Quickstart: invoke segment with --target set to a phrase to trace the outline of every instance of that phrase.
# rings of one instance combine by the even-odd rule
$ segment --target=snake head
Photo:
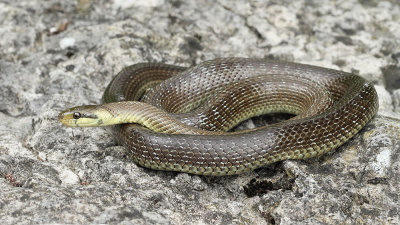
[[[58,120],[63,124],[66,126],[73,127],[89,127],[100,126],[102,125],[102,121],[103,120],[99,119],[97,107],[96,105],[84,105],[86,106],[81,106],[75,107],[62,111],[58,116]]]

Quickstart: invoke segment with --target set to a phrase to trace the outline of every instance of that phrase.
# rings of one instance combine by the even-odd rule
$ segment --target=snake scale
[[[303,64],[262,59],[234,58],[222,58],[203,62],[196,66],[187,68],[159,63],[140,63],[124,68],[111,82],[104,93],[102,105],[80,106],[60,112],[59,119],[66,126],[103,126],[117,124],[111,128],[117,139],[127,150],[134,162],[145,167],[160,170],[177,171],[205,175],[232,175],[255,169],[267,164],[288,159],[304,159],[320,155],[337,148],[357,133],[376,114],[378,107],[378,98],[373,85],[357,75],[340,71]],[[237,132],[226,132],[239,123],[251,117],[276,112],[283,112],[296,115],[291,119],[275,124]]]

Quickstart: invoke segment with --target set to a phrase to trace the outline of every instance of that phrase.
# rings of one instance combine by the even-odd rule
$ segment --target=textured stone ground
[[[400,3],[396,1],[361,0],[239,1],[220,0],[216,1],[116,0],[112,1],[98,0],[61,1],[1,0],[0,6],[0,224],[60,223],[157,224],[295,224],[302,223],[327,224],[400,224]],[[378,115],[355,137],[335,152],[313,160],[280,162],[240,176],[222,177],[204,177],[178,173],[155,171],[138,167],[127,158],[122,147],[117,146],[109,134],[101,128],[80,130],[63,127],[56,119],[59,111],[70,106],[98,103],[104,89],[114,74],[126,66],[137,62],[154,61],[190,66],[205,60],[227,56],[271,58],[307,63],[357,73],[374,83],[379,94],[380,108]]]

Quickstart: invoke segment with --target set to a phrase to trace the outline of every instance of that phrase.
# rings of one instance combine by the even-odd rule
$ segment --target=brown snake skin
[[[103,98],[104,103],[134,100],[141,100],[169,112],[174,117],[191,126],[216,132],[204,131],[197,129],[191,134],[164,133],[154,132],[137,124],[127,124],[114,126],[113,132],[121,144],[125,146],[133,160],[141,166],[159,170],[180,171],[196,174],[209,175],[231,175],[251,170],[273,162],[289,159],[303,159],[320,155],[337,148],[357,133],[375,114],[378,108],[378,100],[374,86],[358,76],[340,71],[307,65],[261,59],[231,58],[223,58],[204,62],[194,67],[186,68],[158,63],[141,63],[125,68],[114,78],[105,91]],[[250,117],[273,112],[285,112],[297,115],[293,118],[278,124],[239,132],[222,132],[230,129],[240,122]],[[151,116],[150,112],[142,112]]]

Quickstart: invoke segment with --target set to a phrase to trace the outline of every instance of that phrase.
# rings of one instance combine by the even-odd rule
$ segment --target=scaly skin
[[[122,123],[114,127],[113,132],[122,145],[126,147],[133,160],[141,166],[159,170],[179,171],[196,174],[209,175],[229,175],[242,173],[281,160],[310,158],[335,149],[356,134],[376,114],[378,107],[377,95],[373,85],[358,76],[340,71],[300,64],[259,59],[226,58],[208,61],[194,67],[186,68],[157,63],[141,63],[126,68],[117,75],[108,86],[103,96],[104,105],[76,107],[60,113],[59,120],[68,126],[100,126]],[[275,125],[238,132],[225,132],[240,122],[251,117],[272,112],[286,112],[296,114],[292,119]]]

